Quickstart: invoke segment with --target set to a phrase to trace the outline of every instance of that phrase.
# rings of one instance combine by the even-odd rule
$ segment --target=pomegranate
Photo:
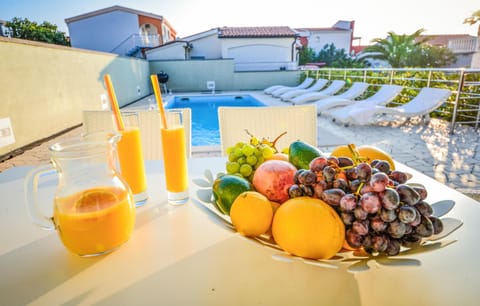
[[[281,160],[267,160],[257,168],[254,174],[252,182],[256,190],[264,195],[271,201],[282,203],[289,199],[288,190],[290,186],[294,184],[294,176],[297,170],[291,163]]]

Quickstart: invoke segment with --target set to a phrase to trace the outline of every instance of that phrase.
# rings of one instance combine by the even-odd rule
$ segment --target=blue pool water
[[[266,105],[248,95],[243,95],[239,96],[233,95],[219,95],[217,96],[175,96],[166,106],[167,109],[176,108],[190,108],[192,116],[192,133],[191,137],[192,141],[192,146],[218,146],[220,143],[220,138],[218,118],[218,107],[223,106],[256,106],[261,107]]]

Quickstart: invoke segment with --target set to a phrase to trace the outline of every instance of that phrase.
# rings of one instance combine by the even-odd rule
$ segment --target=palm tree
[[[477,32],[477,37],[480,37],[480,10],[477,10],[469,17],[465,19],[463,23],[466,24],[475,25],[473,24],[479,23],[478,29]]]
[[[378,38],[371,40],[377,44],[375,44],[366,48],[362,53],[372,53],[368,56],[371,58],[387,61],[393,68],[407,67],[409,55],[417,49],[421,45],[428,39],[419,40],[417,39],[426,29],[420,29],[409,35],[405,34],[399,35],[389,31],[387,38],[382,39]]]

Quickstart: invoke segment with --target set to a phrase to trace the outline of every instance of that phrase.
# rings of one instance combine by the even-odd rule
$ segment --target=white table
[[[354,262],[332,262],[336,269],[307,264],[299,260],[285,262],[272,259],[280,253],[247,240],[230,231],[194,200],[181,208],[167,205],[161,161],[147,162],[150,198],[144,207],[138,208],[136,228],[130,240],[119,249],[105,256],[90,258],[82,258],[71,254],[63,247],[56,233],[43,231],[32,224],[26,212],[23,196],[23,178],[30,167],[16,167],[0,174],[0,305],[264,305],[478,305],[480,301],[480,267],[478,256],[480,249],[480,203],[473,200],[411,169],[407,170],[415,176],[411,181],[422,182],[430,192],[429,203],[444,199],[456,200],[455,208],[446,216],[462,220],[465,225],[441,241],[453,243],[432,251],[396,257],[392,260],[405,266],[380,265],[376,260],[368,260],[367,271],[351,272]],[[215,173],[223,170],[225,160],[221,158],[198,158],[189,160],[191,178],[202,177],[205,169],[210,169]],[[55,182],[47,182],[42,188],[46,193],[53,192]],[[197,186],[191,184],[191,196],[195,198]]]

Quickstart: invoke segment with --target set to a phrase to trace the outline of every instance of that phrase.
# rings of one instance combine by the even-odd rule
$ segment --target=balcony
[[[155,47],[160,45],[160,37],[158,34],[152,35],[148,35],[132,34],[113,49],[112,48],[111,53],[122,55],[131,56],[136,56],[139,51],[143,48],[148,48]]]
[[[468,38],[461,38],[453,39],[449,40],[448,44],[448,48],[452,50],[455,54],[462,53],[473,53],[479,50],[478,42],[478,38],[476,37],[472,37]]]

